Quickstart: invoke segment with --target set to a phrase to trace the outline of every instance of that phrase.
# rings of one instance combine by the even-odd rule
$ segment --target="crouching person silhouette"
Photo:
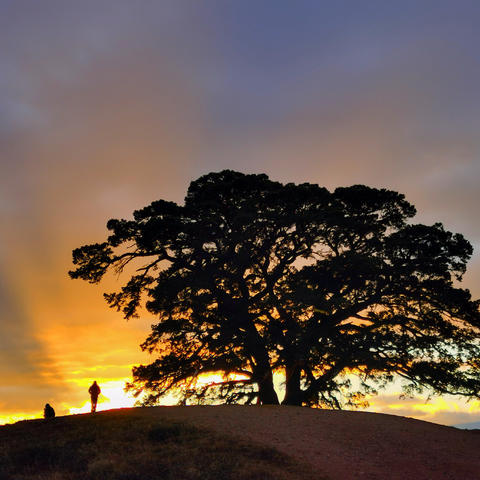
[[[46,419],[50,419],[55,417],[55,412],[53,408],[47,403],[44,408],[44,418]]]
[[[96,412],[97,403],[99,394],[101,393],[101,390],[96,381],[94,381],[92,385],[90,387],[88,391],[91,397],[91,411],[92,413]]]

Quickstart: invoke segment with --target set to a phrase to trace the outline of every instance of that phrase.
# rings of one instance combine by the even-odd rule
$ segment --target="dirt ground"
[[[177,421],[183,421],[215,430],[221,433],[248,439],[271,446],[305,463],[312,465],[319,474],[319,478],[327,478],[333,480],[428,480],[480,480],[480,434],[398,416],[361,412],[336,411],[280,406],[193,406],[189,407],[156,407],[139,409],[139,413]]]

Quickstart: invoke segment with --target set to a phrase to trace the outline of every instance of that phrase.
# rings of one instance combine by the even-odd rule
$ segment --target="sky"
[[[418,208],[417,221],[430,224],[438,221],[471,241],[475,249],[462,285],[480,298],[480,220],[478,216],[480,168],[480,61],[480,3],[472,0],[396,1],[169,0],[155,1],[96,0],[72,1],[0,0],[0,423],[39,416],[47,401],[61,414],[88,411],[87,387],[96,379],[103,388],[99,409],[133,404],[121,390],[134,364],[150,361],[138,348],[155,320],[144,312],[140,318],[127,322],[105,304],[101,293],[115,290],[120,283],[112,277],[97,287],[67,278],[74,247],[105,240],[108,218],[129,218],[133,211],[161,198],[182,203],[189,183],[203,174],[228,168],[248,173],[267,173],[274,181],[317,183],[330,189],[359,183],[399,191]],[[395,386],[372,402],[371,410],[451,424],[480,420],[480,401],[467,403],[449,397],[400,400]]]

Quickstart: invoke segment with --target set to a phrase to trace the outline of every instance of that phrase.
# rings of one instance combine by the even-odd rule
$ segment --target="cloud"
[[[9,292],[4,276],[0,274],[0,340],[1,344],[0,353],[0,374],[2,378],[6,378],[10,383],[18,375],[27,375],[34,376],[37,372],[38,368],[33,361],[33,357],[38,353],[39,347],[38,343],[31,337],[31,328],[27,317],[11,292]]]
[[[480,420],[480,402],[476,401],[467,402],[463,399],[451,396],[435,397],[430,398],[426,397],[401,397],[399,393],[386,393],[370,399],[370,406],[367,410],[381,413],[412,417],[431,422],[447,425],[453,425],[472,422]]]
[[[105,224],[109,217],[129,215],[132,210],[160,197],[183,198],[184,175],[190,176],[201,130],[201,110],[187,77],[154,37],[142,45],[131,41],[128,7],[116,9],[112,20],[108,9],[81,10],[78,17],[58,3],[55,18],[49,5],[37,11],[34,7],[23,15],[11,8],[15,27],[5,25],[0,35],[12,48],[2,57],[7,73],[0,85],[1,112],[0,135],[2,166],[0,216],[5,229],[0,240],[0,257],[3,267],[0,305],[2,310],[0,368],[3,379],[1,412],[22,411],[40,411],[46,401],[75,405],[87,394],[71,384],[72,377],[88,379],[94,365],[112,365],[108,372],[99,372],[106,378],[115,372],[122,378],[130,377],[130,365],[142,358],[137,347],[146,335],[146,324],[141,321],[117,328],[122,321],[120,316],[108,311],[101,294],[108,285],[96,290],[67,278],[72,249],[82,244],[100,240],[105,234]],[[115,29],[107,28],[113,20]]]
[[[0,388],[0,412],[14,412],[22,411],[39,412],[43,407],[44,403],[53,398],[61,396],[65,389],[62,384],[61,375],[53,366],[49,354],[43,347],[42,343],[35,338],[35,331],[28,314],[22,306],[23,301],[19,301],[17,296],[7,284],[4,275],[0,275],[0,374],[2,381]]]

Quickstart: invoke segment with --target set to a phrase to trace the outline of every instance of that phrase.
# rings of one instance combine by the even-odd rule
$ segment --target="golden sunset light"
[[[182,231],[172,240],[167,237],[178,225],[161,223],[154,233],[137,234],[155,215],[138,220],[132,214],[161,199],[183,209],[189,185],[213,172],[238,172],[242,175],[266,174],[271,182],[301,187],[306,183],[326,189],[333,198],[338,187],[360,186],[397,192],[416,208],[416,217],[401,204],[402,225],[394,220],[378,227],[378,244],[388,245],[383,236],[407,226],[443,224],[445,231],[462,234],[469,246],[435,231],[435,235],[450,242],[444,271],[411,274],[419,281],[428,275],[471,293],[470,307],[480,295],[480,220],[478,215],[480,170],[479,7],[475,2],[442,2],[431,8],[421,2],[378,2],[360,9],[355,2],[338,5],[334,2],[200,2],[56,1],[34,2],[21,0],[0,2],[1,45],[0,114],[0,425],[43,417],[48,402],[59,416],[91,413],[90,386],[95,379],[101,389],[97,411],[134,407],[136,399],[124,390],[135,366],[152,364],[167,344],[160,333],[152,353],[140,349],[156,324],[184,320],[186,312],[171,299],[177,276],[164,284],[157,279],[177,248],[183,253],[195,250],[197,243],[188,244]],[[212,374],[213,366],[204,367],[206,346],[199,354],[186,339],[176,357],[193,350],[201,359],[178,378],[200,372],[195,387],[250,378],[253,393],[267,376],[281,403],[290,374],[312,384],[322,368],[306,369],[304,358],[288,370],[289,356],[278,338],[289,337],[271,305],[267,315],[259,313],[262,334],[277,322],[265,361],[272,364],[268,374],[253,372],[261,363],[242,351],[247,341],[239,333],[211,332],[216,342],[227,338],[235,346],[216,350],[228,374]],[[403,397],[399,379],[374,395],[365,395],[370,404],[366,411],[398,415],[448,425],[480,422],[480,401],[467,385],[461,395],[450,395],[451,379],[445,366],[441,394],[428,391]],[[142,284],[137,318],[109,306],[103,295],[117,293],[143,268],[156,282]],[[193,207],[174,218],[191,228],[204,205],[200,186],[190,196]],[[113,252],[132,252],[143,242],[152,248],[148,255],[143,252],[122,271]],[[111,252],[87,253],[75,264],[71,253],[80,247],[108,243]],[[261,236],[232,251],[250,260],[265,239]],[[268,258],[263,262],[265,279],[251,281],[249,299],[274,275]],[[334,281],[315,274],[297,281],[312,291]],[[314,303],[301,320],[325,316],[336,309]],[[110,218],[139,222],[130,231],[105,227]],[[180,404],[183,391],[172,388],[159,404]],[[313,265],[320,257],[313,243],[298,255]],[[364,311],[355,312],[357,326],[373,325],[373,306],[366,320]],[[328,261],[345,251],[330,243],[323,251]],[[207,290],[198,272],[188,281],[203,294]],[[219,304],[199,305],[198,316],[207,317]],[[150,271],[143,262],[153,252],[160,258]],[[261,274],[251,266],[242,273],[242,280]],[[100,262],[109,263],[107,273],[95,277]],[[245,189],[266,179],[247,177]],[[68,272],[83,268],[91,270],[72,279]],[[173,218],[169,203],[158,217]],[[404,363],[413,350],[405,348],[398,355]],[[203,326],[194,333],[199,337],[215,328]],[[358,374],[359,364],[338,370]],[[375,361],[384,360],[382,346],[377,346]],[[408,378],[427,378],[420,368]],[[214,243],[210,238],[201,248],[208,253]],[[326,395],[322,405],[331,407],[336,402]],[[346,212],[336,225],[356,217]],[[362,268],[352,261],[352,279]],[[393,265],[400,255],[397,251],[385,264]],[[196,267],[209,264],[206,259],[190,262]],[[465,365],[475,365],[464,349]],[[337,295],[326,290],[326,304]],[[364,281],[369,286],[379,279],[378,275]],[[229,182],[222,177],[218,182],[218,190]],[[308,208],[294,210],[293,219]],[[282,226],[286,238],[293,230]],[[180,327],[170,338],[184,334]],[[386,201],[400,205],[403,198]],[[219,279],[218,289],[229,282]]]
[[[134,406],[135,399],[128,395],[124,392],[125,380],[109,381],[103,382],[99,380],[102,391],[97,410],[98,411],[106,410],[114,408],[126,408]],[[89,413],[91,408],[90,404],[90,400],[88,400],[80,407],[71,407],[68,409],[70,414]],[[90,383],[86,385],[79,384],[78,387],[85,387],[84,390],[88,390]]]

